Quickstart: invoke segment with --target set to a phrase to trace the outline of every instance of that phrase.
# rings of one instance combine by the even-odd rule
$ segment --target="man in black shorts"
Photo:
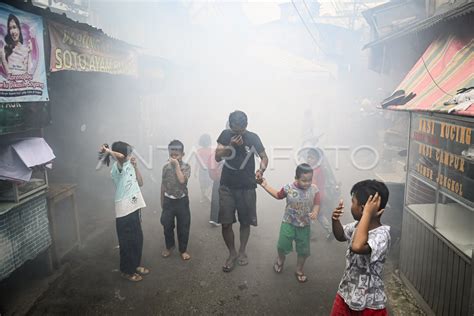
[[[219,221],[222,225],[222,234],[226,245],[229,250],[229,256],[223,266],[223,272],[232,272],[236,262],[240,265],[248,265],[248,258],[246,252],[246,247],[250,233],[250,225],[257,226],[256,203],[256,182],[262,179],[265,170],[268,164],[268,159],[263,145],[258,135],[247,130],[247,115],[241,111],[234,111],[229,116],[229,129],[224,130],[219,137],[215,157],[217,161],[225,160],[220,182],[219,195]],[[236,210],[240,224],[240,245],[239,252],[236,251],[232,226],[236,221],[235,214]],[[260,157],[260,167],[255,173],[255,155]]]

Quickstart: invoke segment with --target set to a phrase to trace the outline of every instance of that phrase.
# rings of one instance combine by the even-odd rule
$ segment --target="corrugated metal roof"
[[[448,11],[431,17],[421,21],[417,21],[410,24],[401,30],[390,34],[367,44],[362,48],[364,49],[379,45],[391,40],[407,35],[411,33],[418,32],[433,26],[438,23],[468,14],[474,12],[474,2],[469,2],[467,3],[452,9]]]
[[[54,21],[82,30],[94,33],[102,34],[121,44],[136,48],[139,48],[136,46],[128,43],[119,39],[114,38],[107,34],[101,29],[96,28],[89,24],[76,21],[72,20],[64,13],[60,14],[53,12],[48,8],[45,9],[34,5],[30,2],[25,2],[17,0],[2,0],[3,3],[10,5],[18,9],[41,16],[45,19],[48,19]]]

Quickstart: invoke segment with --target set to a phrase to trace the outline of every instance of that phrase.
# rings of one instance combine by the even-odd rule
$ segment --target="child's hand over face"
[[[377,193],[373,196],[371,195],[365,204],[363,214],[367,214],[367,216],[373,217],[377,217],[381,215],[384,211],[384,209],[379,210],[381,202],[381,198],[377,191]]]
[[[343,212],[344,206],[342,198],[339,203],[338,207],[335,208],[332,215],[332,219],[336,221],[339,221],[340,217],[343,215],[344,211]]]
[[[176,167],[180,166],[179,165],[179,161],[176,159],[170,157],[169,160],[170,163]]]

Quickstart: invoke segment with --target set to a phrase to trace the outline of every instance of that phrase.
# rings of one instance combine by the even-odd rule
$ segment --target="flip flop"
[[[277,259],[274,264],[273,266],[274,272],[278,273],[278,274],[282,273],[283,269],[284,263],[279,264]]]
[[[150,273],[150,270],[144,267],[140,266],[136,268],[137,273],[139,273],[141,275],[146,275]]]
[[[303,273],[301,273],[295,272],[295,274],[296,278],[299,283],[304,283],[308,281],[308,277]]]
[[[169,248],[171,249],[165,249],[161,252],[161,256],[164,258],[166,258],[170,257],[174,248]]]
[[[238,265],[243,266],[245,266],[249,264],[248,257],[238,257],[238,262],[237,260]]]
[[[228,259],[225,264],[222,268],[223,272],[229,273],[230,272],[235,268],[235,264],[237,260],[237,258],[235,258],[229,261]]]
[[[191,256],[188,254],[190,253],[184,252],[180,254],[182,255],[181,256],[182,260],[186,261],[191,259]]]
[[[122,278],[127,279],[129,281],[134,282],[138,282],[143,280],[142,276],[136,273],[130,274],[121,273]]]

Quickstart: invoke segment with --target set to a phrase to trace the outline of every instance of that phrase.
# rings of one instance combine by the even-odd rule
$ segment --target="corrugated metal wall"
[[[400,267],[402,273],[409,280],[436,315],[447,315],[452,316],[457,315],[464,316],[469,314],[469,310],[472,276],[472,268],[470,260],[453,249],[436,233],[409,211],[405,209],[403,216]]]

